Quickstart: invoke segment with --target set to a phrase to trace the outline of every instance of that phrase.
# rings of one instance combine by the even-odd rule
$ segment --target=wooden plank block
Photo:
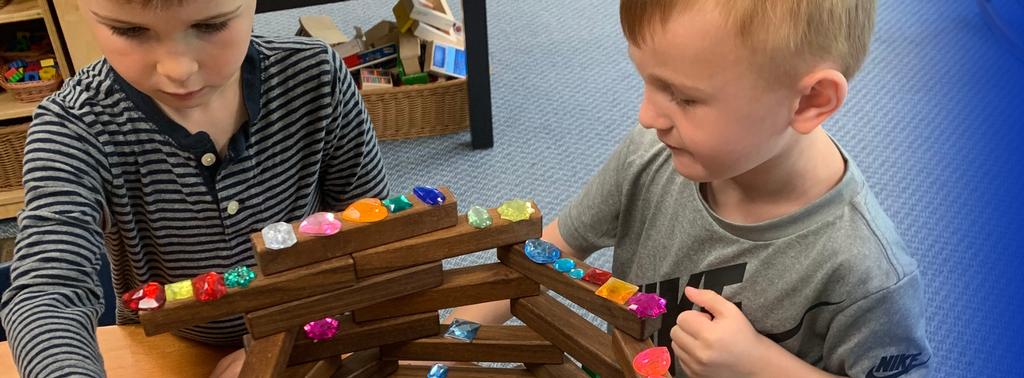
[[[648,339],[661,327],[661,316],[654,318],[639,318],[626,307],[595,294],[599,286],[582,280],[573,279],[566,274],[557,271],[549,264],[536,264],[525,255],[523,243],[513,246],[499,248],[497,253],[498,259],[502,262],[564,297],[637,339]],[[592,268],[585,263],[574,259],[577,268],[588,270]]]
[[[512,222],[502,219],[496,209],[489,209],[493,222],[491,226],[481,229],[470,226],[466,215],[459,215],[456,226],[358,252],[352,255],[356,262],[357,277],[361,277],[383,273],[389,271],[471,253],[524,242],[528,239],[542,237],[542,215],[539,210],[532,214],[530,219],[516,222]]]
[[[301,326],[309,322],[346,313],[364,307],[441,285],[443,278],[441,262],[437,262],[371,277],[361,280],[354,286],[252,312],[245,315],[245,320],[251,335],[257,338]]]
[[[451,366],[446,378],[532,378],[535,376],[525,369],[517,368],[491,368]],[[425,366],[400,365],[397,371],[389,376],[392,378],[421,378],[426,377],[431,367]]]
[[[549,295],[539,295],[537,296],[511,300],[511,313],[528,326],[589,368],[603,378],[625,378],[620,369],[611,349],[612,337]]]
[[[351,354],[343,359],[342,368],[331,378],[384,378],[395,372],[398,368],[398,361],[381,361],[378,349],[368,349]]]
[[[240,378],[272,378],[283,377],[296,335],[296,330],[291,330],[256,339],[246,353],[246,358],[239,375]]]
[[[627,377],[636,378],[648,378],[648,376],[637,373],[632,366],[633,359],[640,353],[646,350],[654,347],[653,343],[650,339],[642,341],[638,340],[618,329],[613,329],[612,337],[614,352],[616,358],[619,364],[620,368]],[[671,378],[670,374],[666,373],[661,376]]]
[[[495,263],[448,270],[444,271],[444,282],[440,286],[353,311],[354,319],[358,322],[439,310],[467,305],[535,295],[540,294],[540,286],[534,281],[501,263]]]
[[[526,369],[539,378],[590,378],[590,376],[566,356],[563,356],[563,362],[560,364],[525,364]]]
[[[283,271],[345,255],[454,226],[458,220],[457,200],[445,186],[438,189],[448,198],[444,204],[432,207],[425,204],[412,194],[407,194],[406,198],[413,204],[413,208],[394,214],[390,214],[383,220],[371,223],[361,223],[344,220],[339,212],[335,217],[342,223],[342,231],[330,236],[309,236],[298,232],[299,223],[292,224],[298,240],[292,247],[276,250],[266,248],[261,232],[250,235],[257,262],[265,274],[272,275]]]
[[[448,324],[441,324],[439,331],[434,337],[424,338],[387,345],[381,347],[382,359],[426,361],[504,362],[525,363],[547,363],[556,364],[563,361],[564,354],[561,350],[529,328],[524,326],[482,325],[473,341],[469,343],[444,337],[444,333],[448,328]]]
[[[161,310],[140,312],[139,317],[147,336],[151,336],[213,321],[230,316],[251,312],[300,299],[353,286],[356,282],[354,263],[349,255],[326,262],[295,269],[277,275],[265,276],[261,274],[258,267],[252,269],[257,273],[257,277],[247,288],[230,288],[224,296],[214,301],[204,302],[195,300],[191,298],[167,302]]]
[[[298,334],[289,362],[290,366],[324,358],[377,347],[398,342],[437,335],[438,316],[436,312],[425,313],[362,323],[354,323],[350,315],[339,317],[339,330],[332,339],[326,341],[314,342],[303,334]]]
[[[294,366],[290,366],[285,370],[284,377],[287,378],[330,378],[339,370],[342,365],[342,359],[339,355],[334,357],[326,358],[322,360]]]

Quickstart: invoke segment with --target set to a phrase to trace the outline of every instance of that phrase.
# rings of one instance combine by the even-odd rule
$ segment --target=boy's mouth
[[[163,92],[170,97],[180,101],[187,101],[192,99],[198,96],[205,88],[201,88],[192,92],[182,93],[175,93],[163,91]]]

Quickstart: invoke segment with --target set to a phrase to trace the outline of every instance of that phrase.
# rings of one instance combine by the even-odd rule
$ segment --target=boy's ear
[[[800,95],[799,103],[791,124],[792,128],[799,133],[808,134],[814,130],[839,109],[845,101],[848,89],[848,82],[843,74],[833,69],[822,69],[813,72],[805,77],[799,84],[798,90]]]

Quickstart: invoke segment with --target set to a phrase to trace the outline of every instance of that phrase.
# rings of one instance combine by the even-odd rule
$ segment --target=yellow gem
[[[167,302],[180,299],[191,298],[193,297],[193,288],[191,280],[187,280],[165,285],[165,293]]]
[[[596,294],[620,304],[625,304],[629,298],[633,296],[639,289],[639,287],[613,277],[610,279],[596,291]]]
[[[518,199],[510,201],[504,201],[503,205],[497,209],[502,219],[514,222],[524,220],[530,219],[531,214],[535,213],[537,210],[532,207],[532,203]]]

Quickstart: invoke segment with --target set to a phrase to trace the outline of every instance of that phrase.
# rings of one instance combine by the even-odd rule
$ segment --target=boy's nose
[[[168,56],[159,60],[157,64],[157,72],[173,82],[184,82],[193,74],[198,70],[198,63],[193,59],[183,56]]]
[[[640,124],[645,128],[650,129],[664,130],[673,127],[670,119],[661,115],[657,110],[653,103],[649,93],[645,93],[640,108],[638,116]]]

